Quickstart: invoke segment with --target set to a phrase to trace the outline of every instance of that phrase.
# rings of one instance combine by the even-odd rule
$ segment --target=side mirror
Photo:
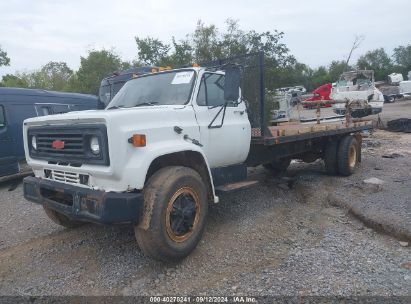
[[[237,102],[239,98],[239,94],[241,82],[241,72],[239,66],[231,65],[226,67],[225,72],[224,94],[224,99],[228,102]]]

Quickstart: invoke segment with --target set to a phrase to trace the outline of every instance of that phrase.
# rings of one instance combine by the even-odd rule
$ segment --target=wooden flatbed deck
[[[364,121],[352,122],[348,127],[345,121],[340,122],[315,124],[284,124],[277,126],[270,126],[266,129],[266,133],[264,137],[261,136],[261,130],[258,128],[252,128],[252,143],[258,144],[271,145],[291,142],[313,138],[362,131],[372,128],[372,121]]]

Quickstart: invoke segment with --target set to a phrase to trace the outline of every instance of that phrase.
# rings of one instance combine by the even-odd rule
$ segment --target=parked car
[[[302,93],[303,94],[305,94],[307,91],[305,87],[301,85],[297,85],[299,86],[294,86],[293,91],[298,91]]]
[[[0,176],[14,174],[19,172],[19,161],[24,159],[24,153],[22,127],[23,121],[28,118],[47,115],[64,113],[72,111],[76,111],[92,109],[97,109],[98,100],[97,96],[74,93],[65,93],[34,89],[10,88],[0,87]]]
[[[301,92],[301,94],[305,94],[307,91],[305,87],[301,85],[296,85],[298,86],[288,87],[284,87],[276,89],[276,92],[279,93],[284,93],[297,92]]]

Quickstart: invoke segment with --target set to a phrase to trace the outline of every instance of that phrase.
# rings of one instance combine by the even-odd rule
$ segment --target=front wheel
[[[148,227],[142,227],[138,224],[135,228],[135,235],[138,243],[142,251],[147,255],[155,259],[167,262],[180,260],[189,255],[194,249],[201,238],[204,229],[208,206],[206,186],[198,173],[192,169],[185,167],[165,167],[156,172],[149,180],[144,190],[145,208],[145,217],[151,217],[148,219],[143,217],[142,221],[148,222]]]

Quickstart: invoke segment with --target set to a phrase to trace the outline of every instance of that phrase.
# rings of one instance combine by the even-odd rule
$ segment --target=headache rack
[[[242,73],[241,82],[242,100],[246,103],[248,114],[252,129],[252,143],[257,144],[270,145],[294,141],[297,140],[315,138],[321,136],[330,136],[345,133],[349,131],[356,132],[367,130],[372,128],[372,122],[359,119],[354,119],[351,117],[352,103],[345,101],[334,101],[331,103],[345,103],[347,111],[344,119],[336,123],[322,122],[320,118],[321,114],[320,106],[324,101],[313,102],[317,105],[317,113],[316,123],[309,125],[296,121],[292,123],[278,124],[275,126],[270,126],[271,114],[273,107],[274,92],[278,84],[276,69],[276,59],[265,55],[264,51],[251,53],[200,64],[211,71],[224,70],[232,65],[240,67]]]
[[[224,71],[227,67],[236,66],[240,67],[242,72],[241,83],[242,100],[246,103],[249,119],[252,127],[254,131],[252,135],[258,135],[258,137],[265,137],[267,130],[266,130],[265,97],[266,92],[265,88],[267,82],[265,55],[263,51],[251,53],[203,63],[199,65],[211,71],[216,71],[220,70]],[[268,82],[272,87],[274,85],[268,76]]]

